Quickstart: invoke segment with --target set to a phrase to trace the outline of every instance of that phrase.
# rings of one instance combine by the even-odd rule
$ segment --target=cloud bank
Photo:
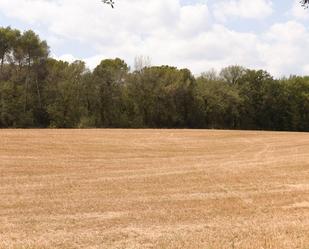
[[[309,32],[307,26],[303,22],[309,15],[306,11],[302,10],[297,1],[291,1],[285,12],[278,11],[276,6],[280,5],[280,1],[260,0],[238,0],[196,1],[164,0],[118,0],[115,9],[103,5],[100,0],[0,0],[0,12],[7,20],[22,23],[25,27],[33,29],[47,40],[55,57],[70,61],[77,59],[84,59],[90,68],[95,67],[101,59],[119,57],[125,59],[128,63],[133,64],[134,58],[139,55],[149,56],[155,65],[166,64],[189,68],[196,74],[213,68],[218,69],[231,64],[238,64],[253,68],[263,68],[277,76],[293,74],[309,74],[309,64],[306,60],[309,55]]]

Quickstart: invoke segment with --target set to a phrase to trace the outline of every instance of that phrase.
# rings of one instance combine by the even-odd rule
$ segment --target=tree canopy
[[[0,128],[34,127],[84,128],[88,127],[133,128],[206,128],[279,130],[309,131],[309,77],[300,77],[296,76],[280,79],[274,79],[268,72],[261,70],[252,70],[236,65],[225,67],[219,73],[213,70],[207,71],[199,76],[195,76],[187,69],[180,69],[169,66],[151,66],[149,58],[138,58],[135,72],[121,59],[105,59],[92,71],[88,70],[83,60],[70,63],[50,58],[48,44],[31,30],[23,32],[8,27],[0,28],[0,58],[1,62],[0,77]]]

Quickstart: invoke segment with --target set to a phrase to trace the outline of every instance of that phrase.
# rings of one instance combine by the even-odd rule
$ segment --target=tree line
[[[309,131],[309,77],[291,76],[287,78],[276,79],[264,70],[252,70],[236,65],[223,68],[219,73],[211,70],[196,77],[187,69],[179,69],[169,66],[150,66],[149,61],[142,57],[137,60],[134,72],[122,59],[105,59],[92,71],[88,70],[83,61],[76,61],[72,63],[56,60],[50,57],[47,43],[31,30],[23,32],[8,27],[0,28],[0,128],[166,128],[204,128]]]

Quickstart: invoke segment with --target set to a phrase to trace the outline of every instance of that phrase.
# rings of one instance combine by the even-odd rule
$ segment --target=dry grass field
[[[148,130],[0,130],[0,249],[71,249],[75,248],[104,249],[138,249],[142,248],[165,249],[219,249],[223,248],[256,249],[309,249],[309,133],[242,132],[234,131]]]

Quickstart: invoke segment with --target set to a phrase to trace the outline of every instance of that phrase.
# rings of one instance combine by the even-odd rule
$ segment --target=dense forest
[[[140,58],[136,60],[135,71],[131,70],[125,62],[119,58],[102,60],[100,64],[92,71],[87,69],[84,62],[78,61],[71,63],[55,60],[49,56],[49,48],[46,42],[41,40],[33,31],[21,32],[8,27],[0,29],[0,128],[44,128],[48,127],[59,128],[206,128],[309,131],[309,77],[290,76],[289,78],[276,79],[264,70],[251,70],[237,65],[224,68],[218,73],[210,70],[195,78],[188,69],[179,69],[169,66],[150,66],[147,60]]]

